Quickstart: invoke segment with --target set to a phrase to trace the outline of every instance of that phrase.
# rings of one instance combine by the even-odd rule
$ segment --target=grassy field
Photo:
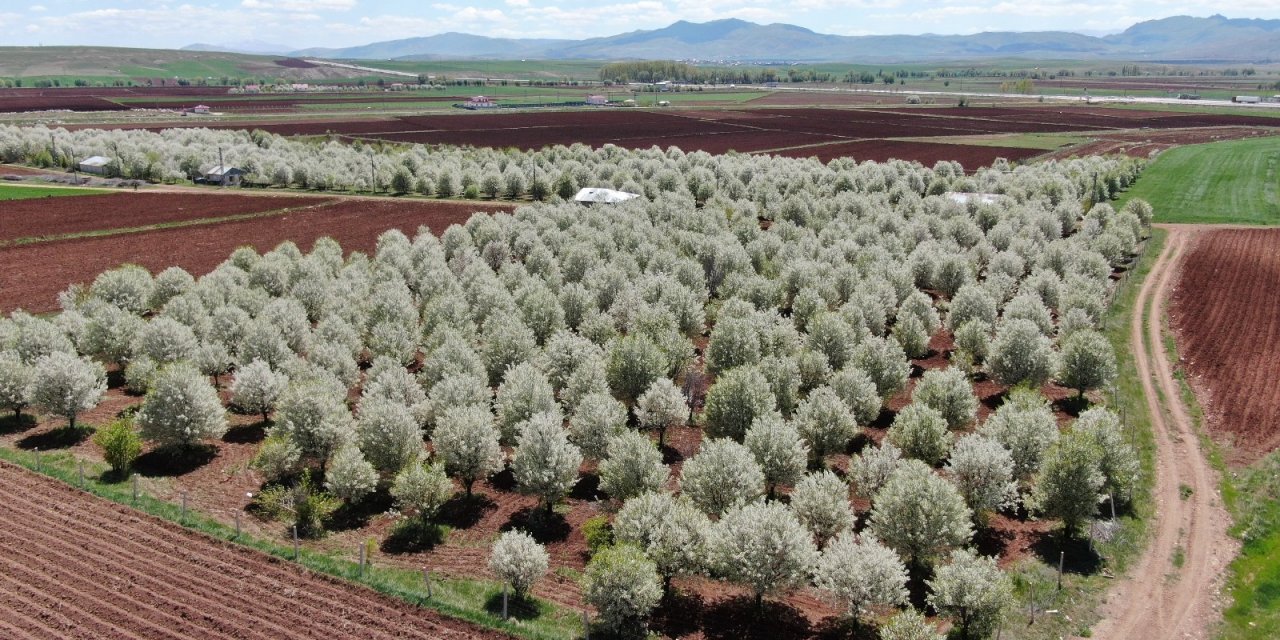
[[[1225,610],[1221,637],[1225,640],[1257,640],[1280,637],[1280,453],[1271,455],[1247,469],[1238,471],[1234,479],[1225,473],[1223,495],[1236,521],[1231,532],[1242,540],[1241,553],[1232,564],[1227,588],[1232,598],[1232,604]]]
[[[1165,152],[1144,172],[1139,180],[1124,196],[1124,200],[1135,197],[1145,198],[1156,209],[1158,222],[1270,224],[1280,223],[1280,136],[1179,147]]]
[[[30,199],[34,198],[91,195],[98,195],[108,193],[108,191],[92,189],[84,189],[72,187],[55,187],[33,186],[0,184],[0,201]]]

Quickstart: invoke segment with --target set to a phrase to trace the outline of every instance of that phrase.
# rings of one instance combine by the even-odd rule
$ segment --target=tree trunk
[[[262,413],[263,423],[265,423],[269,421],[268,410],[264,409]]]
[[[472,496],[472,491],[474,479],[465,479],[464,482],[465,495],[469,500]]]

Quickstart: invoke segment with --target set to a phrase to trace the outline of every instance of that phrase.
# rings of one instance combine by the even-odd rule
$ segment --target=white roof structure
[[[107,165],[111,162],[111,159],[103,156],[92,156],[78,163],[82,166],[86,166],[103,167]]]
[[[611,204],[625,201],[641,197],[637,194],[604,188],[582,188],[574,197],[575,201],[581,203],[602,203]]]
[[[225,167],[221,165],[216,165],[202,173],[207,176],[217,176],[228,175],[243,174],[246,172],[240,168],[229,166]]]
[[[979,204],[993,204],[997,202],[1000,196],[999,194],[957,192],[949,192],[945,194],[951,200],[960,204],[968,204],[971,202],[975,202]]]

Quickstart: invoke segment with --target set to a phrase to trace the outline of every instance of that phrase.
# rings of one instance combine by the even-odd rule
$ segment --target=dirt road
[[[1169,234],[1163,251],[1141,288],[1130,328],[1135,360],[1147,401],[1156,443],[1155,513],[1152,543],[1134,568],[1109,594],[1104,620],[1093,629],[1093,638],[1134,639],[1208,638],[1219,615],[1219,593],[1224,569],[1236,552],[1239,543],[1226,534],[1231,521],[1219,495],[1217,475],[1201,449],[1199,440],[1164,348],[1162,331],[1166,300],[1171,290],[1181,258],[1199,228],[1168,226]]]

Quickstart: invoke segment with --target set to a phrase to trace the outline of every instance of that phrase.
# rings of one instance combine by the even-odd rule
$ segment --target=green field
[[[1145,170],[1137,183],[1124,195],[1124,199],[1139,197],[1148,200],[1155,209],[1157,222],[1194,223],[1280,224],[1280,136],[1178,147],[1164,152]]]
[[[30,199],[48,197],[57,197],[104,194],[109,192],[103,190],[66,187],[24,186],[4,184],[0,184],[0,201]]]
[[[1238,472],[1235,479],[1225,481],[1223,495],[1237,522],[1231,532],[1242,540],[1241,552],[1231,565],[1228,589],[1234,603],[1224,611],[1224,624],[1221,637],[1225,640],[1257,640],[1280,637],[1280,454],[1273,454],[1252,467]]]

